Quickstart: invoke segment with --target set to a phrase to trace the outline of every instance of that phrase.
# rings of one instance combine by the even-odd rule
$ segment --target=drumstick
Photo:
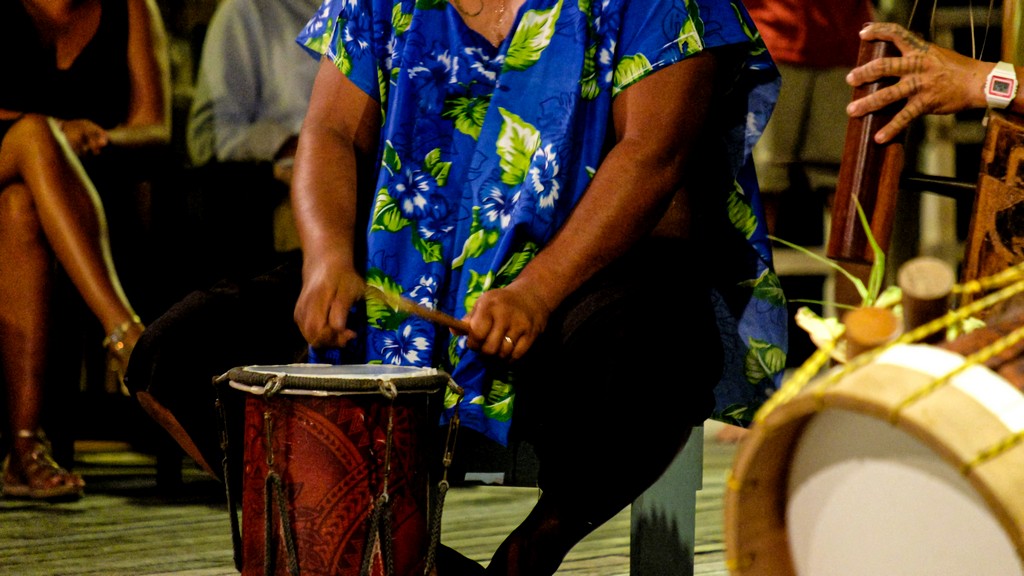
[[[470,330],[469,324],[443,312],[427,308],[399,295],[387,293],[374,286],[366,285],[366,295],[381,299],[389,305],[399,311],[415,315],[448,328],[460,334],[468,334]]]

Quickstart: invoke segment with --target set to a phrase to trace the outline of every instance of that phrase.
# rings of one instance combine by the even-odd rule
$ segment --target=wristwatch
[[[986,101],[990,108],[1002,109],[1007,107],[1013,102],[1018,90],[1018,83],[1013,65],[1006,62],[998,62],[987,77],[985,88]]]

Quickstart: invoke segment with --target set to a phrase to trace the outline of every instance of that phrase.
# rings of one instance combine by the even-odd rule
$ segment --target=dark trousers
[[[655,239],[645,242],[585,284],[555,312],[544,335],[516,368],[517,380],[512,436],[533,445],[539,460],[539,485],[545,495],[558,500],[561,508],[576,511],[598,525],[626,507],[663,473],[686,441],[693,426],[703,423],[714,407],[713,389],[722,375],[722,348],[709,293],[683,242],[677,240]],[[684,271],[682,284],[668,284],[665,270],[676,267]]]

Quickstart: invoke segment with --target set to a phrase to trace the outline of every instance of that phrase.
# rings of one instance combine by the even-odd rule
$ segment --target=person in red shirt
[[[852,96],[852,89],[846,82],[846,75],[857,63],[860,40],[859,31],[875,17],[872,0],[745,0],[747,7],[782,75],[782,85],[778,103],[762,137],[754,149],[754,158],[765,203],[770,230],[776,234],[775,224],[790,222],[802,227],[800,214],[787,215],[784,208],[806,205],[805,195],[833,189],[843,152],[847,119],[845,108]],[[792,229],[784,232],[793,236],[785,239],[801,243],[799,236],[808,231]]]

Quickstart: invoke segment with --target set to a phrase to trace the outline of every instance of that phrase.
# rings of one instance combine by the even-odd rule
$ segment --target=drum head
[[[397,392],[411,392],[432,393],[439,390],[451,381],[448,373],[432,368],[370,364],[348,365],[306,364],[287,364],[283,365],[254,365],[235,368],[228,372],[230,387],[256,394],[283,393],[287,394],[328,395],[370,393],[380,393],[388,386],[393,386]]]
[[[812,419],[798,441],[791,464],[787,493],[786,530],[797,575],[862,576],[866,574],[973,576],[983,574],[1014,576],[1024,574],[1012,543],[987,504],[962,475],[914,437],[887,422],[861,414],[826,409]]]
[[[1024,430],[1024,395],[991,370],[979,365],[965,365],[965,357],[927,345],[900,345],[885,352],[870,363],[851,372],[833,371],[804,386],[760,417],[738,448],[725,499],[726,562],[733,576],[847,576],[878,575],[923,576],[1024,575],[1024,444],[1019,441]]]

